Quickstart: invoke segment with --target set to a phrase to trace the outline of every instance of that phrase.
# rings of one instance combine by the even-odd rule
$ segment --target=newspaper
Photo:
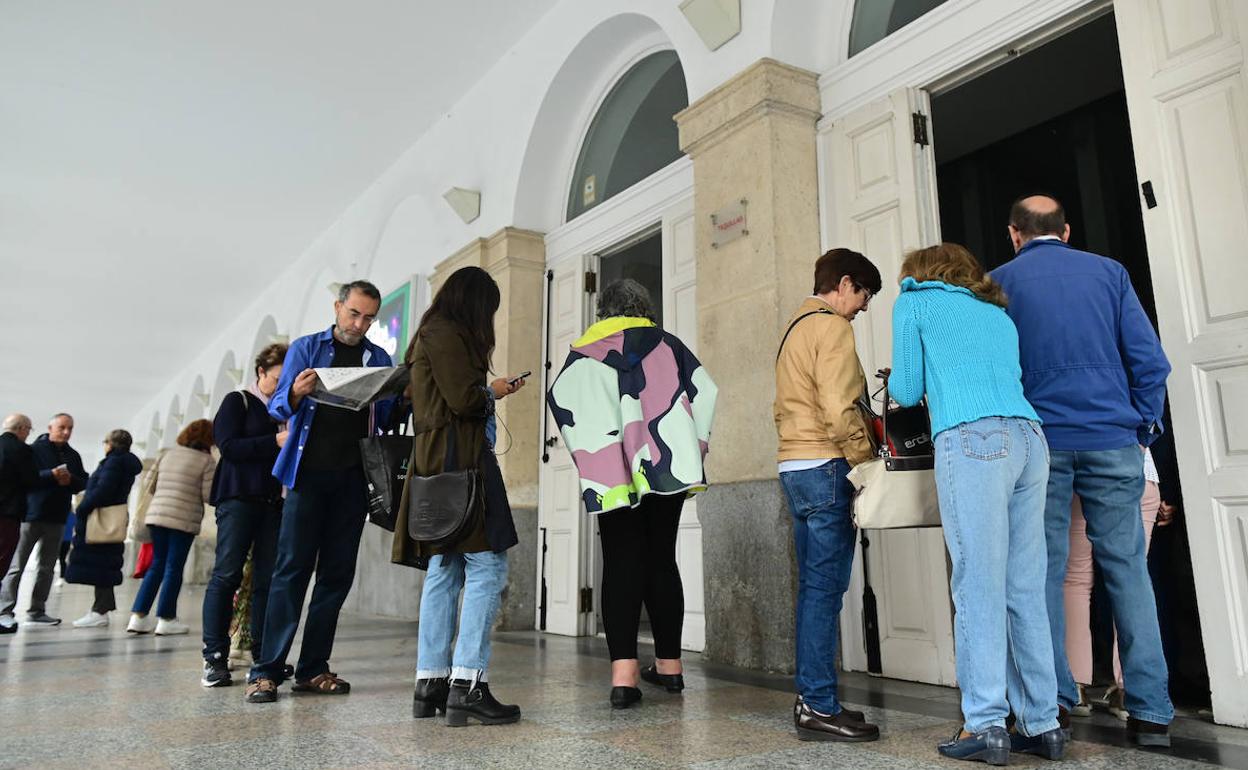
[[[310,398],[319,403],[358,411],[371,403],[400,395],[409,383],[409,373],[407,367],[334,367],[314,369],[318,376],[316,387]]]

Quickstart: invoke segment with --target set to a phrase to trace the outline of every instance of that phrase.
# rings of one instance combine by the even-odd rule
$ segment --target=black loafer
[[[640,675],[641,679],[647,682],[655,685],[664,687],[668,693],[680,693],[685,687],[683,678],[683,674],[668,675],[657,672],[656,666],[652,665],[641,670]]]
[[[795,726],[799,740],[808,741],[865,742],[879,740],[879,727],[859,719],[854,719],[844,710],[835,715],[827,716],[818,713],[803,702],[799,705],[795,720]]]
[[[1059,727],[1035,736],[1026,736],[1019,732],[1010,733],[1011,748],[1013,752],[1036,755],[1051,760],[1060,760],[1064,754],[1067,741],[1065,731]]]
[[[620,686],[614,686],[611,691],[610,696],[610,702],[613,709],[626,709],[641,701],[642,697],[642,692],[639,688]]]
[[[1169,748],[1171,744],[1168,725],[1156,723],[1129,717],[1127,723],[1127,736],[1137,745],[1143,747],[1156,747]]]
[[[968,761],[981,761],[993,766],[1003,766],[1008,765],[1011,746],[1011,739],[1005,728],[995,726],[978,733],[963,737],[961,726],[951,739],[938,745],[938,752],[943,756],[953,759]]]
[[[866,718],[863,712],[847,708],[842,706],[841,714],[848,719],[859,722],[865,722]],[[803,702],[803,697],[799,694],[795,698],[793,709],[793,713],[795,724],[798,719],[801,711],[801,706]]]

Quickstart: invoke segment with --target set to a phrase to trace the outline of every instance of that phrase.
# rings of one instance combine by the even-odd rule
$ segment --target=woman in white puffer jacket
[[[213,444],[212,422],[199,418],[186,426],[177,438],[177,445],[163,455],[149,473],[155,475],[155,485],[145,518],[153,545],[153,560],[136,595],[127,632],[139,634],[154,632],[158,635],[187,634],[190,627],[177,620],[177,601],[181,586],[183,570],[192,544],[199,531],[211,490],[216,464],[211,452]],[[159,591],[159,600],[155,619],[149,613]],[[144,480],[143,490],[151,488],[151,478]]]

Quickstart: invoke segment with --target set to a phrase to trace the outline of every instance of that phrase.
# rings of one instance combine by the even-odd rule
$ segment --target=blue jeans
[[[1065,625],[1063,588],[1069,551],[1069,534],[1072,494],[1080,496],[1095,563],[1100,567],[1111,603],[1119,647],[1128,713],[1139,720],[1168,725],[1175,715],[1168,693],[1168,671],[1161,641],[1154,594],[1148,570],[1139,502],[1144,489],[1143,452],[1134,445],[1116,450],[1082,451],[1054,451],[1048,482],[1045,522],[1048,551],[1047,594],[1060,703],[1070,709],[1078,699],[1076,686],[1065,655]]]
[[[805,703],[818,712],[832,715],[842,711],[836,692],[837,678],[835,658],[839,641],[839,616],[850,578],[855,548],[855,528],[850,515],[854,489],[846,477],[851,467],[844,459],[835,459],[824,465],[810,470],[780,473],[780,478],[792,515],[798,574],[798,590],[796,612],[796,688]]]
[[[965,730],[976,734],[992,726],[1004,726],[1012,704],[1021,733],[1032,736],[1057,728],[1057,686],[1052,663],[1053,653],[1045,596],[1044,500],[1048,473],[1047,445],[1038,423],[1018,418],[988,417],[943,431],[935,437],[936,480],[944,536],[952,563],[952,592],[955,609],[956,660]]]
[[[217,539],[214,568],[205,591],[203,610],[203,655],[205,659],[224,661],[230,653],[229,629],[233,613],[234,594],[242,583],[244,567],[249,551],[252,555],[252,571],[250,621],[253,660],[261,656],[264,618],[276,554],[281,514],[280,504],[234,498],[223,501],[216,507]]]
[[[486,681],[491,650],[490,633],[500,605],[501,595],[507,584],[508,561],[506,552],[486,552],[439,554],[431,559],[423,586],[418,633],[417,679],[452,677],[459,680]],[[461,589],[463,593],[462,609],[458,606]],[[458,609],[458,636],[456,640],[456,615]],[[452,640],[456,641],[452,658]]]
[[[177,600],[182,585],[183,571],[195,535],[183,531],[149,524],[148,529],[150,533],[153,547],[153,556],[151,564],[142,581],[133,603],[132,612],[147,615],[160,593],[157,607],[157,618],[172,619],[177,618]]]
[[[352,587],[367,505],[365,481],[361,468],[301,472],[296,488],[290,490],[284,504],[278,539],[277,556],[268,596],[261,653],[249,675],[250,682],[262,677],[281,683],[283,671],[296,634],[309,582],[315,572],[316,580],[309,606],[300,655],[295,670],[296,681],[306,681],[328,671],[340,608]]]

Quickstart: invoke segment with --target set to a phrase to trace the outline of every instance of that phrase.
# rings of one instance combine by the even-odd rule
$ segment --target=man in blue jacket
[[[1140,506],[1144,483],[1142,450],[1160,436],[1166,378],[1171,368],[1122,264],[1069,246],[1070,229],[1061,204],[1053,197],[1038,195],[1018,199],[1011,209],[1009,232],[1017,257],[991,273],[1009,296],[1008,312],[1018,328],[1025,395],[1041,417],[1052,456],[1046,506],[1047,600],[1059,688],[1059,705],[1068,712],[1079,699],[1066,657],[1063,588],[1068,555],[1072,495],[1079,494],[1096,560],[1103,573],[1113,609],[1123,667],[1129,735],[1138,745],[1169,746],[1168,725],[1174,717],[1153,592],[1147,566]]]
[[[6,623],[16,608],[22,576],[31,557],[38,550],[35,581],[25,623],[32,626],[53,626],[61,624],[61,619],[46,614],[46,603],[52,586],[54,569],[60,554],[66,521],[71,512],[73,495],[85,489],[88,478],[79,453],[68,444],[75,426],[71,415],[59,412],[49,421],[47,433],[38,437],[32,447],[39,478],[35,487],[28,492],[25,519],[15,557],[0,586],[0,624]]]
[[[294,690],[320,694],[348,693],[350,685],[328,669],[339,611],[352,585],[366,511],[366,486],[358,443],[387,419],[390,404],[376,404],[359,411],[319,404],[310,398],[316,387],[318,367],[391,367],[391,356],[364,337],[380,309],[381,297],[376,287],[364,280],[342,285],[335,307],[336,323],[325,331],[295,339],[287,353],[277,388],[268,404],[271,417],[288,423],[289,436],[277,458],[272,474],[289,490],[283,508],[276,561],[269,592],[260,658],[250,672],[246,700],[257,704],[276,701],[276,686],[286,678],[286,662],[298,627],[308,584],[315,570],[316,580],[308,610],[300,656],[294,672]]]

